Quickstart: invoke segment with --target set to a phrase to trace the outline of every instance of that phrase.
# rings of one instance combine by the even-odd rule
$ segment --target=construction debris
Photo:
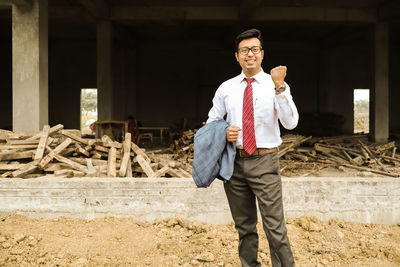
[[[101,139],[82,138],[79,130],[64,130],[62,125],[57,125],[53,127],[45,126],[42,131],[36,132],[15,133],[10,131],[0,130],[0,178],[9,177],[31,177],[46,176],[69,177],[103,177],[191,177],[193,161],[194,137],[197,130],[188,130],[168,148],[155,150],[147,152],[131,141],[131,134],[127,133],[122,143],[114,141],[105,134]],[[314,138],[297,135],[286,135],[282,137],[283,142],[278,153],[280,160],[282,174],[286,176],[295,176],[302,177],[316,174],[325,168],[330,167],[343,169],[348,168],[363,172],[393,177],[400,177],[400,156],[397,152],[397,147],[394,141],[379,145],[368,141],[368,135],[356,134],[331,137]]]
[[[79,130],[66,130],[61,124],[53,127],[46,125],[42,131],[34,132],[16,133],[0,129],[0,178],[10,177],[29,178],[42,176],[71,177],[173,177],[187,178],[191,176],[191,165],[182,163],[167,155],[156,155],[152,153],[147,153],[131,141],[131,133],[126,133],[123,143],[112,141],[108,136],[104,136],[100,139],[82,138]]]
[[[397,147],[394,141],[381,145],[368,142],[368,135],[354,134],[356,135],[348,135],[325,138],[316,138],[300,136],[294,136],[288,135],[283,137],[283,143],[280,148],[279,155],[281,158],[282,171],[289,169],[294,166],[297,169],[310,169],[306,167],[312,166],[312,170],[300,176],[307,176],[317,172],[324,168],[332,166],[344,168],[344,167],[361,171],[374,173],[386,176],[396,177],[400,177],[400,157],[396,152]]]

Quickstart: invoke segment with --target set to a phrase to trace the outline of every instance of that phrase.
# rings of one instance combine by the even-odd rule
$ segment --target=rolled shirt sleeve
[[[286,90],[280,94],[276,95],[275,94],[274,102],[275,108],[277,112],[278,116],[279,119],[283,127],[289,130],[293,129],[297,126],[299,118],[299,115],[291,94],[289,85],[285,83],[286,85]]]
[[[208,118],[207,123],[211,123],[210,122],[223,119],[226,113],[226,109],[223,97],[221,94],[221,92],[220,88],[218,88],[212,101],[213,105],[208,114]]]

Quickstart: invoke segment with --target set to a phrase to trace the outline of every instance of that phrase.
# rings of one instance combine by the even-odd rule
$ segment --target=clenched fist
[[[287,71],[287,67],[285,66],[279,66],[272,69],[271,68],[270,74],[273,81],[275,85],[275,88],[279,88],[280,86],[284,86],[284,80],[286,76]]]
[[[233,125],[229,126],[226,132],[226,138],[228,142],[233,142],[237,140],[238,136],[238,132],[241,130],[240,127]]]

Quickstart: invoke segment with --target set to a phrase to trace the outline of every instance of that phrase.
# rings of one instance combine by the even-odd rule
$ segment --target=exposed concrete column
[[[112,71],[112,26],[111,21],[107,20],[99,20],[97,23],[97,77],[98,99],[98,120],[113,120],[113,94]]]
[[[13,131],[32,131],[41,129],[43,125],[48,124],[48,0],[33,0],[31,1],[24,1],[28,4],[22,5],[13,4],[12,9],[12,32],[13,66]]]
[[[386,142],[389,136],[389,31],[387,23],[376,23],[375,28],[374,40],[375,46],[375,66],[374,88],[372,96],[373,98],[371,102],[372,106],[372,117],[371,117],[373,124],[373,138],[375,142]]]

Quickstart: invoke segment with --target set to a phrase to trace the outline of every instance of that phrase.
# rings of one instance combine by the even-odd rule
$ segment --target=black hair
[[[240,42],[245,39],[255,38],[259,39],[262,48],[263,44],[263,39],[262,41],[261,31],[257,29],[250,29],[241,33],[236,37],[235,42],[235,49],[236,53],[238,51],[238,47]]]

